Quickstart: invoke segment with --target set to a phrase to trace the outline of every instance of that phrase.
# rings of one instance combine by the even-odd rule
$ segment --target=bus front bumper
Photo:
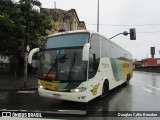
[[[38,88],[39,95],[43,97],[47,97],[57,99],[66,100],[70,101],[83,102],[85,103],[89,101],[87,97],[86,92],[77,92],[79,93],[73,92],[59,92],[47,90],[42,88]]]

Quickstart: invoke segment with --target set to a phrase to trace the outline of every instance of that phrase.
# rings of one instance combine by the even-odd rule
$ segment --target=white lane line
[[[38,91],[17,91],[17,93],[36,93]]]
[[[142,87],[142,89],[148,92],[153,93],[153,91],[145,87]]]
[[[142,87],[143,90],[148,92],[151,93],[158,95],[160,95],[157,91],[154,90],[156,89],[146,86],[148,87]]]
[[[148,86],[152,88],[160,91],[160,88],[153,86]]]
[[[58,110],[58,112],[65,114],[69,114],[82,115],[86,115],[87,111],[81,110]]]

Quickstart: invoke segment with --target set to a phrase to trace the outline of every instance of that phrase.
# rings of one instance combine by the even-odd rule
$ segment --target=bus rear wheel
[[[103,85],[101,98],[103,98],[107,96],[109,92],[109,84],[107,80],[105,80]]]

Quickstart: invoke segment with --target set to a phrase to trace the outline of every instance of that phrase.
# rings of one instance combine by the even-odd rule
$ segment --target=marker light
[[[71,92],[77,92],[75,93],[82,92],[83,92],[87,89],[84,87],[79,87],[81,88],[71,89]]]
[[[41,85],[39,85],[40,90],[41,89],[45,89],[45,87]]]

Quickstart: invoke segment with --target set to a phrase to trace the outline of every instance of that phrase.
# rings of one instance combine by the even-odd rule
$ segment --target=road
[[[87,116],[100,117],[104,115],[104,112],[111,111],[160,111],[160,74],[156,73],[138,72],[134,72],[133,77],[131,80],[129,85],[125,86],[121,86],[115,89],[110,92],[109,96],[103,99],[95,99],[91,101],[88,103],[82,103],[72,102],[41,97],[39,96],[37,91],[36,90],[32,91],[33,90],[25,91],[0,91],[0,109],[1,111],[6,110],[24,110],[28,111],[45,112],[52,112],[54,113],[63,112],[71,114],[75,114],[82,117],[87,118]],[[113,118],[111,114],[114,114],[114,112],[110,112],[112,113],[106,113]],[[147,116],[146,120],[151,120]],[[57,114],[56,116],[61,116],[61,114]],[[142,117],[140,117],[136,119],[142,119]],[[133,120],[133,117],[129,118]],[[158,119],[153,117],[152,119]]]

